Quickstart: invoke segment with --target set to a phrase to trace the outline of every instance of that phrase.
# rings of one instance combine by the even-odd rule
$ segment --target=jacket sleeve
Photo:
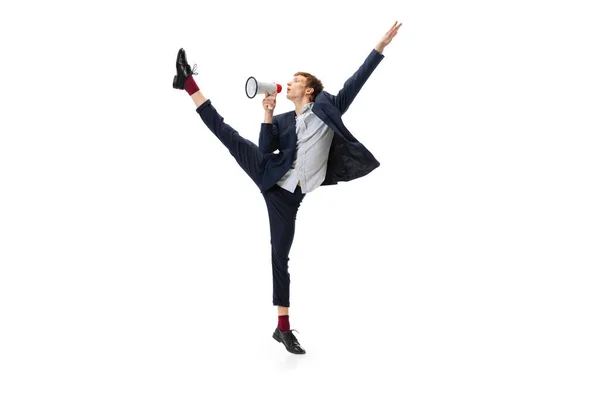
[[[345,113],[369,77],[384,57],[382,54],[373,49],[364,62],[354,74],[345,82],[343,87],[334,98],[334,104],[339,110],[341,114]]]
[[[274,152],[274,151],[279,148],[278,125],[274,117],[273,123],[262,123],[261,126],[259,138],[259,142],[258,146],[260,151],[265,154]]]

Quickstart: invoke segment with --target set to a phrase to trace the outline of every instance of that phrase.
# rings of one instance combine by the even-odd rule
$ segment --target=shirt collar
[[[304,105],[302,110],[300,114],[295,116],[296,119],[301,116],[303,116],[308,110],[312,111],[312,110],[314,103],[315,102],[312,102]]]
[[[310,102],[312,103],[305,104],[301,113],[302,114],[306,112],[308,110],[312,111],[312,110],[314,103],[315,102]]]

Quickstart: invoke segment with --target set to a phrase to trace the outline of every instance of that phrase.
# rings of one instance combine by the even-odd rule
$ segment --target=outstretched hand
[[[398,24],[398,20],[397,22],[396,20],[394,24],[387,33],[384,35],[375,48],[377,52],[382,53],[385,47],[390,44],[392,40],[396,35],[398,31],[398,30],[402,25],[402,23]]]

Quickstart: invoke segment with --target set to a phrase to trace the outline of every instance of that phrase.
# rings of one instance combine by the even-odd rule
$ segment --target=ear
[[[311,94],[314,92],[314,88],[307,88],[306,90],[306,94],[310,95]]]

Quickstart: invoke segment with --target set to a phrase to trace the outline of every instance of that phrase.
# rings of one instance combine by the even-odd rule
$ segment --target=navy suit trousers
[[[262,193],[267,207],[270,225],[272,266],[273,288],[273,305],[289,307],[289,298],[290,276],[288,270],[289,255],[294,236],[297,211],[305,195],[301,193],[301,188],[297,186],[295,192],[291,193],[276,184]],[[268,155],[261,153],[256,144],[240,136],[238,132],[226,123],[211,104],[203,104],[198,108],[198,112],[205,124],[229,151],[240,166],[258,186],[262,181]]]

